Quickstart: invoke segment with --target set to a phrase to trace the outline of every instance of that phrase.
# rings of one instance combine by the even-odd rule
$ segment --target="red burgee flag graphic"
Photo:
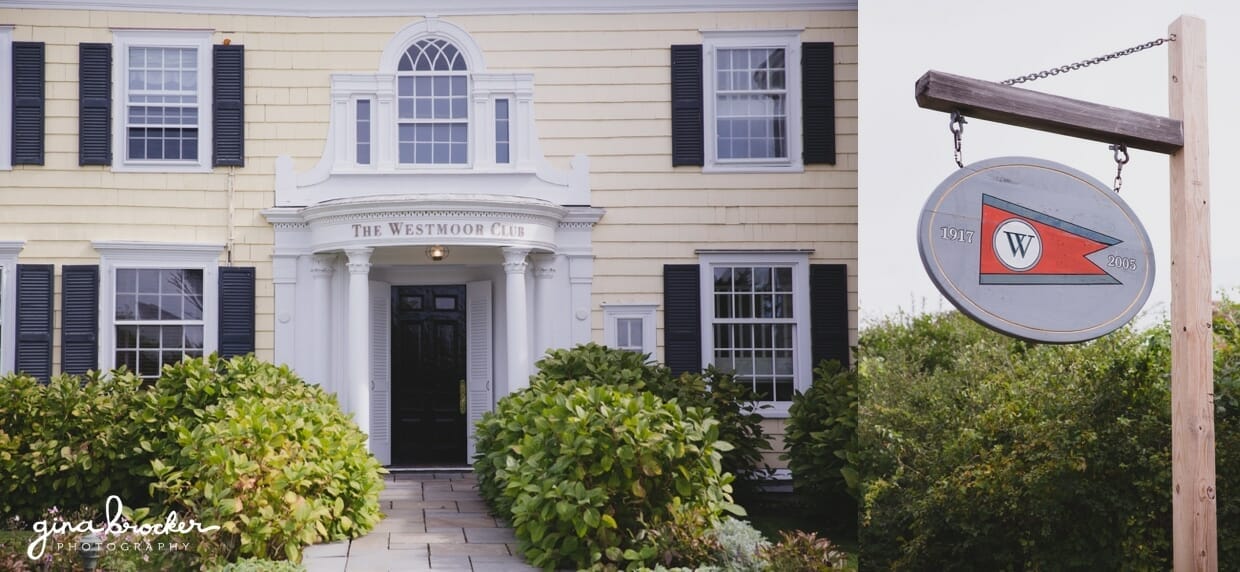
[[[1122,241],[1076,224],[983,193],[982,199],[979,283],[999,285],[1081,285],[1120,284],[1121,282],[1085,256],[1118,244]]]

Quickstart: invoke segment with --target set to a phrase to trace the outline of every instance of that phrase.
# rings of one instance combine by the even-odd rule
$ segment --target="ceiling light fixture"
[[[440,261],[447,257],[449,250],[447,247],[439,245],[434,245],[427,248],[425,252],[426,256],[428,257],[433,261]]]

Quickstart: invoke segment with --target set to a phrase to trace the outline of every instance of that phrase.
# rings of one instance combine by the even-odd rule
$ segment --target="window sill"
[[[112,172],[123,173],[129,172],[136,173],[207,173],[212,172],[213,168],[210,164],[190,163],[114,163],[112,167]]]
[[[731,174],[746,173],[804,173],[804,165],[799,163],[763,164],[765,163],[718,163],[705,165],[701,168],[703,173],[727,173]]]

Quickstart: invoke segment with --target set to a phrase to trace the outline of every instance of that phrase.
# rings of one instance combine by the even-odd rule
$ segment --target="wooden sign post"
[[[1191,16],[1181,16],[1170,25],[1169,61],[1170,117],[1161,117],[933,71],[927,72],[916,84],[916,100],[921,107],[1018,126],[1170,154],[1172,398],[1172,498],[1174,571],[1218,571],[1213,398],[1213,351],[1209,213],[1209,159],[1207,118],[1205,21]]]
[[[1207,118],[1205,22],[1197,18],[1181,16],[1168,29],[1177,39],[1169,48],[1169,115],[1183,123],[1184,146],[1170,155],[1171,276],[1172,292],[1171,315],[1172,343],[1172,475],[1174,570],[1214,571],[1218,569],[1213,391],[1213,347],[1211,285],[1209,186],[1209,155]]]

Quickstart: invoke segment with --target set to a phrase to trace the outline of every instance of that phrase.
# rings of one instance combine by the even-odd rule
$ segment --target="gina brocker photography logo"
[[[42,557],[50,544],[57,550],[64,548],[67,543],[50,541],[55,537],[75,533],[97,535],[74,542],[73,546],[88,550],[156,551],[186,550],[190,547],[186,543],[163,540],[164,535],[213,532],[221,528],[217,525],[206,526],[192,519],[183,522],[174,510],[169,512],[162,523],[135,524],[123,516],[124,506],[122,500],[114,494],[107,498],[105,505],[105,521],[97,525],[92,520],[83,520],[76,523],[58,519],[36,521],[33,525],[33,531],[37,534],[27,547],[27,556],[34,561]],[[160,537],[159,541],[150,541],[149,537]]]

